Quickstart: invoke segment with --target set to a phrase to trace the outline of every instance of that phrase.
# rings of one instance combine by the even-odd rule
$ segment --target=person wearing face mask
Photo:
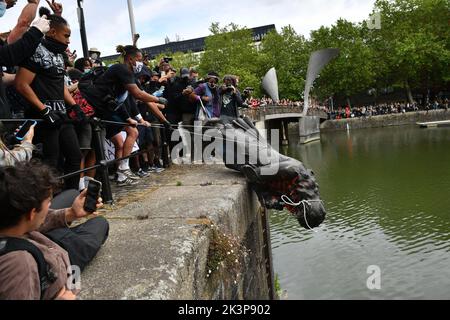
[[[89,52],[89,56],[92,60],[96,61],[94,60],[98,60],[100,59],[101,53],[97,48],[91,48],[90,50],[89,48],[88,54]]]
[[[118,122],[127,122],[135,127],[138,123],[129,113],[127,109],[127,101],[129,96],[144,103],[154,103],[167,104],[167,100],[163,98],[158,98],[151,95],[140,89],[136,83],[135,75],[142,71],[144,64],[139,59],[141,51],[134,46],[118,46],[117,50],[121,55],[122,63],[113,65],[106,70],[98,79],[84,85],[82,80],[79,86],[80,91],[84,98],[95,108],[96,114],[100,119]],[[124,160],[119,164],[118,175],[118,183],[121,185],[127,185],[132,184],[136,177],[130,169],[128,160]],[[130,155],[138,135],[136,128],[128,128],[130,133],[122,145],[121,155],[125,157]],[[122,132],[123,128],[119,126],[107,126],[106,131],[106,138],[118,142],[114,137]],[[170,123],[166,122],[165,125],[170,127]]]
[[[93,67],[93,65],[90,59],[88,58],[80,58],[76,60],[74,64],[75,69],[76,69],[83,73],[84,74],[90,72]]]
[[[220,98],[221,112],[220,119],[225,123],[230,123],[239,117],[239,108],[243,108],[243,101],[240,92],[237,88],[237,78],[234,76],[228,75],[224,77],[224,84],[220,87],[220,91],[221,95]]]
[[[64,55],[70,42],[71,30],[67,21],[62,17],[55,15],[49,15],[50,29],[32,56],[20,64],[20,68],[16,76],[16,89],[24,98],[29,105],[25,110],[25,117],[31,119],[40,119],[44,120],[36,126],[35,142],[43,144],[44,162],[54,168],[61,169],[66,175],[80,170],[81,154],[79,144],[73,123],[68,123],[67,111],[75,111],[79,122],[85,121],[86,119],[80,107],[71,96],[65,82],[65,72]],[[66,189],[78,189],[80,175],[66,179]],[[63,167],[59,166],[61,158],[64,158]]]
[[[199,74],[195,68],[191,68],[189,71],[189,78],[190,84],[194,89],[198,87],[199,85]]]
[[[187,88],[182,94],[189,96],[192,101],[199,101],[201,100],[206,109],[208,118],[220,118],[220,95],[218,83],[219,81],[219,76],[216,72],[210,71],[205,79],[206,83],[201,84],[194,90],[191,88]],[[200,108],[198,108],[196,118],[198,119]]]

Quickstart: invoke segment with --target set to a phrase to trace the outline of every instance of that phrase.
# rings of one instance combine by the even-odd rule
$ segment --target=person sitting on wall
[[[101,217],[96,217],[74,228],[69,228],[70,224],[89,215],[84,209],[84,205],[87,194],[87,189],[75,199],[71,208],[56,210],[49,209],[52,201],[52,194],[58,186],[58,182],[49,167],[41,164],[22,162],[13,167],[6,167],[0,168],[0,233],[0,300],[75,300],[77,292],[70,287],[69,275],[78,268],[81,272],[95,256],[108,237],[109,227],[107,220]],[[100,198],[97,203],[97,209],[103,205]]]

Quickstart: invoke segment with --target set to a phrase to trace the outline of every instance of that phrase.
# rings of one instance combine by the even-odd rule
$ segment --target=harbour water
[[[284,298],[292,299],[450,299],[450,128],[422,129],[412,126],[389,128],[360,130],[322,134],[322,141],[302,146],[292,135],[289,147],[282,151],[302,161],[315,172],[328,213],[325,223],[314,232],[302,229],[294,218],[285,212],[271,212],[271,222],[275,272],[279,278],[281,289],[285,291]]]

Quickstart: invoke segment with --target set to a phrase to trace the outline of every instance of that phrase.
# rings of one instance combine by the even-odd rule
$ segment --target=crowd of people
[[[172,132],[181,126],[191,131],[195,122],[216,118],[228,123],[239,117],[241,108],[258,108],[271,105],[283,107],[302,107],[304,103],[285,99],[275,103],[271,98],[254,99],[251,89],[239,90],[239,77],[235,75],[221,76],[212,70],[201,79],[196,69],[189,66],[177,70],[172,66],[170,57],[162,58],[155,67],[136,45],[116,46],[121,59],[118,63],[105,67],[99,49],[91,48],[88,57],[79,58],[69,49],[71,33],[70,26],[63,16],[63,5],[52,0],[45,0],[51,9],[41,6],[41,0],[28,0],[21,12],[16,26],[0,40],[0,120],[1,139],[0,145],[0,299],[76,299],[76,292],[66,285],[73,265],[83,270],[94,257],[108,236],[108,222],[100,216],[74,228],[69,228],[74,221],[92,215],[84,208],[89,182],[96,178],[96,170],[91,170],[82,174],[73,174],[98,163],[99,147],[95,142],[93,131],[100,127],[103,137],[113,143],[117,162],[111,177],[119,186],[135,186],[140,179],[164,172],[170,150],[179,142],[171,140]],[[354,108],[341,108],[329,115],[333,119],[415,111],[416,105],[395,104]],[[34,123],[23,138],[17,138],[18,125],[13,122],[24,123],[31,119]],[[12,7],[16,5],[17,0],[0,0],[0,18]],[[139,144],[140,154],[133,156],[134,145]],[[69,174],[62,185],[56,177]],[[98,199],[97,206],[102,207],[102,199]]]
[[[420,111],[441,110],[449,110],[449,98],[444,98],[422,105],[416,102],[412,103],[404,102],[381,103],[372,105],[352,107],[347,106],[332,108],[321,104],[315,103],[309,107],[309,110],[315,110],[325,112],[328,116],[328,120],[336,120],[354,118],[363,118],[382,115],[395,114],[400,114]],[[273,101],[271,98],[265,96],[262,98],[254,98],[250,96],[245,99],[245,103],[250,109],[257,110],[261,108],[272,107],[283,107],[298,108],[303,111],[304,102],[300,101],[294,101],[287,99],[283,99],[278,102]]]
[[[273,106],[282,107],[297,107],[302,108],[304,104],[302,101],[295,101],[288,99],[281,99],[277,102],[272,99],[272,98],[265,96],[261,98],[255,98],[251,96],[251,92],[246,91],[248,92],[244,92],[245,101],[245,106],[252,109],[256,109]]]
[[[19,17],[17,25],[0,42],[0,122],[1,129],[0,153],[0,299],[74,299],[77,293],[65,285],[69,274],[68,267],[75,265],[82,270],[93,258],[107,238],[109,226],[104,218],[95,218],[75,228],[68,228],[73,221],[91,215],[83,206],[87,196],[86,189],[96,176],[95,170],[73,175],[96,164],[99,154],[92,130],[102,129],[102,136],[113,143],[117,162],[111,177],[119,187],[136,185],[140,179],[163,172],[168,162],[164,159],[177,142],[170,139],[174,130],[181,126],[192,128],[196,120],[205,121],[211,118],[220,118],[223,122],[231,121],[239,116],[239,108],[246,107],[239,91],[239,77],[231,75],[221,76],[212,70],[201,80],[195,68],[187,66],[177,71],[171,64],[172,58],[163,58],[155,67],[135,45],[116,47],[121,59],[118,63],[105,67],[99,49],[91,48],[88,57],[79,58],[69,49],[71,30],[63,15],[63,5],[52,0],[45,0],[50,8],[43,7],[40,0],[28,0]],[[0,0],[0,18],[16,4],[16,0]],[[23,138],[17,137],[17,130],[30,120],[34,123]],[[137,143],[141,151],[138,155],[133,154],[133,148]],[[68,175],[61,186],[58,182],[62,175]],[[98,207],[103,204],[99,198]]]
[[[330,120],[334,120],[354,118],[363,118],[375,116],[394,114],[401,114],[420,111],[439,110],[448,110],[449,106],[449,99],[445,99],[433,102],[425,104],[425,106],[421,106],[417,103],[400,102],[363,106],[352,108],[348,106],[344,107],[340,107],[335,110],[330,110],[326,107],[326,111]]]

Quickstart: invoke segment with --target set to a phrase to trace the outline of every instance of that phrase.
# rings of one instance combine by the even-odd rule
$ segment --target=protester
[[[59,210],[53,210],[49,209],[54,191],[58,188],[58,183],[49,167],[38,164],[26,163],[20,163],[13,167],[0,168],[0,225],[0,300],[75,300],[78,292],[68,287],[68,276],[72,274],[73,266],[78,267],[82,272],[95,256],[108,237],[109,226],[107,221],[100,216],[74,228],[68,228],[72,223],[91,214],[83,209],[87,191],[82,192],[75,200],[71,208]],[[97,209],[102,206],[101,199],[98,200]],[[43,271],[41,263],[46,267]]]
[[[5,76],[2,67],[13,67],[19,64],[20,62],[33,55],[36,49],[39,45],[45,33],[49,31],[50,27],[50,23],[44,16],[33,23],[30,29],[22,35],[24,36],[12,44],[8,45],[0,42],[0,119],[11,118],[11,112],[9,104],[6,97],[5,86],[13,84],[14,80],[14,76],[9,75]]]
[[[191,88],[187,88],[183,93],[183,94],[191,97],[191,101],[201,101],[205,108],[206,113],[208,118],[220,118],[220,94],[218,84],[219,80],[219,76],[216,72],[212,71],[208,73],[205,79],[206,83],[201,84],[194,90]],[[196,115],[196,119],[199,119],[200,110],[204,108],[198,107]]]
[[[79,86],[82,95],[94,108],[97,116],[104,120],[112,121],[121,123],[126,122],[130,125],[126,127],[117,125],[111,125],[106,127],[106,138],[113,141],[118,152],[116,156],[128,157],[131,153],[138,136],[136,127],[138,123],[130,114],[127,108],[126,101],[130,102],[129,97],[140,101],[144,103],[158,103],[165,104],[168,102],[163,98],[158,98],[151,95],[140,89],[136,83],[134,74],[140,72],[143,67],[143,63],[138,61],[138,54],[140,50],[133,46],[118,46],[117,51],[121,53],[122,63],[114,65],[110,67],[95,79],[90,79],[89,76],[81,79]],[[134,183],[136,177],[131,170],[129,164],[129,160],[122,160],[117,171],[118,177],[118,183],[122,185],[129,185]],[[127,133],[127,137],[123,143],[120,135],[124,128]],[[170,127],[170,123],[166,122],[165,125]],[[89,74],[95,75],[95,71]]]
[[[16,78],[16,89],[28,102],[29,106],[25,111],[25,117],[31,119],[41,119],[45,120],[36,127],[36,141],[43,144],[44,162],[55,168],[60,168],[59,163],[61,156],[65,157],[62,167],[65,174],[73,173],[80,169],[81,155],[79,144],[73,123],[68,123],[67,110],[75,110],[79,121],[85,121],[85,116],[70,94],[65,82],[64,76],[65,72],[64,55],[70,41],[71,30],[66,20],[60,16],[49,15],[50,29],[32,57],[22,62]],[[78,189],[80,176],[76,175],[66,180],[66,189]]]
[[[224,77],[224,83],[220,89],[221,96],[220,100],[221,110],[220,119],[225,122],[231,122],[239,117],[239,108],[243,108],[243,103],[240,92],[237,88],[236,77],[228,75]]]
[[[76,69],[83,73],[83,74],[86,73],[90,72],[90,70],[94,67],[92,62],[91,59],[87,58],[79,58],[81,59],[77,59],[74,64],[75,69]]]

